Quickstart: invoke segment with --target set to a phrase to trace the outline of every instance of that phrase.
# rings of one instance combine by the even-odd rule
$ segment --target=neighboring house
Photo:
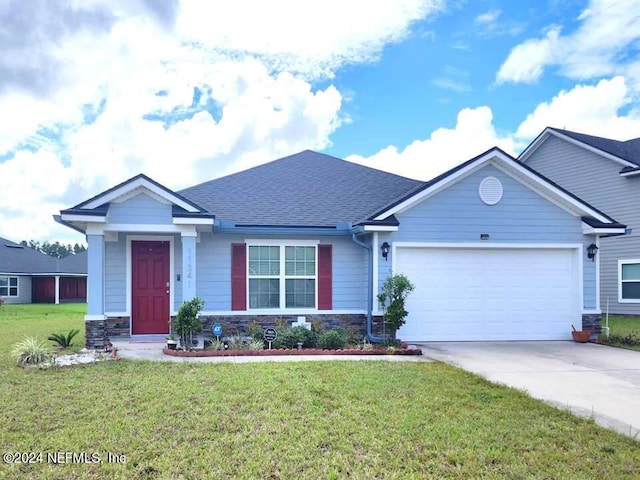
[[[624,141],[619,141],[548,127],[519,155],[519,160],[596,207],[606,212],[628,227],[625,235],[603,236],[598,244],[600,260],[600,304],[596,309],[617,314],[640,315],[640,138]]]
[[[59,259],[49,256],[25,246],[0,238],[0,295],[6,303],[51,303],[86,302],[87,252]]]
[[[409,317],[397,336],[405,341],[446,340],[517,340],[570,339],[571,326],[599,326],[597,278],[598,257],[588,258],[587,251],[600,234],[624,232],[623,225],[542,177],[496,147],[427,183],[404,178],[308,150],[264,165],[175,192],[141,174],[62,212],[57,220],[88,235],[89,294],[86,321],[87,347],[99,347],[110,337],[169,333],[169,320],[184,301],[199,295],[206,303],[201,315],[207,331],[218,320],[232,333],[255,319],[265,326],[282,319],[290,322],[321,321],[326,327],[347,326],[376,339],[371,323],[383,313],[374,299],[391,271],[407,274],[416,287],[408,300]]]

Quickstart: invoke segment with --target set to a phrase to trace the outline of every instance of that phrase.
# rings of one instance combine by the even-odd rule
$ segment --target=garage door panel
[[[406,325],[399,330],[398,337],[410,341],[501,340],[531,340],[570,339],[571,324],[579,315],[577,274],[572,249],[480,249],[458,248],[411,248],[399,247],[396,252],[396,271],[407,275],[417,287],[407,300],[408,317]]]

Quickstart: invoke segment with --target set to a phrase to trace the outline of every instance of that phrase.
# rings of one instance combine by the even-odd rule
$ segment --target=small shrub
[[[225,349],[225,345],[223,341],[215,339],[211,339],[210,343],[206,349],[209,350],[213,350],[218,351],[223,350]]]
[[[259,339],[263,339],[264,332],[264,328],[262,326],[258,321],[254,319],[249,323],[245,329],[245,333],[250,336],[254,339],[258,340]]]
[[[250,340],[247,344],[247,349],[250,350],[263,350],[264,348],[264,341],[261,337],[260,339],[254,339]]]
[[[322,320],[316,318],[316,319],[311,320],[311,330],[314,332],[319,335],[325,332],[327,330],[326,329]]]
[[[72,329],[66,336],[62,333],[54,333],[49,336],[48,340],[52,341],[58,346],[64,349],[71,347],[73,345],[72,341],[75,336],[79,333],[79,329]]]
[[[298,343],[302,343],[303,348],[312,348],[317,346],[317,335],[312,331],[302,326],[298,326],[294,327],[276,327],[277,336],[276,339],[273,343],[273,348],[284,348],[293,349],[297,348]]]
[[[393,339],[395,339],[395,335],[398,329],[406,323],[406,318],[409,313],[405,308],[405,301],[409,294],[413,291],[415,287],[405,275],[399,274],[392,274],[385,281],[381,292],[377,297],[379,303],[385,307],[384,318],[385,324],[389,326],[391,330]]]
[[[47,346],[39,342],[37,338],[31,337],[27,337],[22,341],[14,345],[12,352],[12,356],[16,359],[18,366],[36,365],[46,361],[49,356],[50,352]]]
[[[357,346],[361,341],[362,337],[360,333],[355,327],[348,326],[343,329],[346,335],[346,344],[348,345]]]
[[[335,328],[326,332],[319,336],[318,342],[320,347],[324,349],[335,349],[344,348],[347,342],[347,333],[343,329],[339,328]]]
[[[190,348],[193,344],[194,338],[198,333],[202,331],[202,323],[197,316],[204,306],[204,301],[197,297],[196,297],[191,300],[183,303],[178,312],[178,315],[172,320],[172,330],[180,337],[181,345],[185,348]]]
[[[629,346],[640,346],[640,336],[635,335],[631,333],[625,336],[612,334],[606,341],[606,343],[611,344],[615,344]]]
[[[256,339],[246,336],[235,335],[233,336],[224,338],[229,350],[262,350],[264,347],[264,341],[262,338]]]

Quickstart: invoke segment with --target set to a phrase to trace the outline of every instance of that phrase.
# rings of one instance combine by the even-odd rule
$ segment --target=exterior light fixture
[[[594,243],[591,243],[587,248],[587,254],[588,258],[595,262],[595,258],[598,248]]]
[[[382,257],[386,260],[387,260],[390,247],[389,243],[385,241],[381,246],[380,248],[381,248]]]

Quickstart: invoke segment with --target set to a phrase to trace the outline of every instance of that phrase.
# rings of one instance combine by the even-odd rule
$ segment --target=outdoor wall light
[[[385,241],[381,246],[380,248],[381,248],[382,257],[386,260],[387,260],[390,247],[389,243]]]
[[[587,255],[589,259],[592,259],[592,261],[595,261],[595,258],[598,248],[595,244],[591,243],[587,248]]]

